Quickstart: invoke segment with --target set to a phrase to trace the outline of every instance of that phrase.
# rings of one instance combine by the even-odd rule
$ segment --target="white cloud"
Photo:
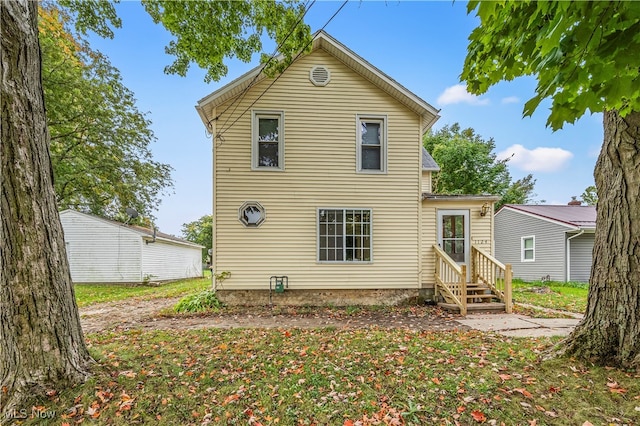
[[[510,158],[509,165],[528,172],[550,172],[557,171],[565,167],[568,162],[575,155],[571,152],[560,148],[540,147],[530,150],[519,144],[515,144],[496,154],[499,159]]]
[[[461,103],[466,103],[472,105],[488,105],[490,100],[481,98],[466,91],[466,85],[458,84],[453,86],[446,88],[442,94],[437,98],[437,103],[441,105],[445,105]]]
[[[516,103],[520,102],[520,99],[516,96],[510,96],[502,99],[501,102],[503,104],[507,104]]]

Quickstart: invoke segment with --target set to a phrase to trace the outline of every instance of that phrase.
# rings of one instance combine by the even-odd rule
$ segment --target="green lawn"
[[[558,340],[540,339],[512,339],[479,332],[422,332],[399,329],[252,329],[213,329],[194,331],[108,333],[88,336],[89,349],[97,362],[94,377],[83,385],[70,390],[58,389],[59,393],[49,392],[51,398],[35,403],[41,412],[57,414],[50,424],[77,423],[120,425],[139,424],[184,425],[219,424],[272,425],[371,425],[375,424],[444,425],[502,424],[513,425],[607,425],[636,424],[640,419],[640,375],[613,369],[598,368],[568,359],[539,362],[540,355]],[[48,424],[35,418],[31,423]]]
[[[513,300],[515,301],[548,308],[578,313],[584,313],[586,309],[588,289],[588,283],[579,283],[543,282],[537,281],[529,283],[518,280],[513,280]],[[540,294],[530,290],[534,289],[538,289],[548,287],[551,292],[544,294]]]
[[[117,301],[132,298],[137,298],[143,300],[158,298],[172,297],[176,297],[198,292],[211,287],[211,276],[209,271],[206,271],[206,277],[193,279],[182,280],[168,283],[157,286],[149,286],[139,285],[133,286],[113,284],[78,284],[74,286],[77,302],[79,307],[90,305],[96,303]]]

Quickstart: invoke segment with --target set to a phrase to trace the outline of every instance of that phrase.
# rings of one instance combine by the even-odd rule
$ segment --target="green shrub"
[[[174,311],[181,313],[195,313],[213,311],[217,311],[225,305],[217,298],[215,291],[211,290],[205,290],[201,292],[183,297],[174,307]]]

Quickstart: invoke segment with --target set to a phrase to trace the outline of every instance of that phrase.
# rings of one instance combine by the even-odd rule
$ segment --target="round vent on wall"
[[[319,65],[313,67],[310,71],[310,80],[314,85],[319,86],[326,86],[330,80],[331,74],[327,67]]]

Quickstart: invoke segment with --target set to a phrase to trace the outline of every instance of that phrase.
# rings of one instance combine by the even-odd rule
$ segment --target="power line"
[[[298,54],[285,68],[255,100],[230,124],[228,128],[222,130],[214,137],[221,137],[249,111],[257,101],[261,99],[266,93],[278,80],[287,70],[306,50],[313,41],[313,39],[311,39]],[[324,30],[328,24],[332,21],[348,2],[350,0],[345,0],[342,4],[338,9],[321,28],[320,31]]]
[[[276,56],[284,44],[303,20],[307,13],[315,3],[317,0],[308,0],[303,9],[303,10],[298,19],[284,39],[275,49],[269,58],[267,62],[265,62],[258,73],[254,77],[247,87],[243,91],[240,96],[236,97],[223,111],[213,119],[216,120],[223,115],[235,104],[233,111],[229,115],[221,127],[224,128],[229,120],[232,116],[248,91],[254,84],[262,72]]]

